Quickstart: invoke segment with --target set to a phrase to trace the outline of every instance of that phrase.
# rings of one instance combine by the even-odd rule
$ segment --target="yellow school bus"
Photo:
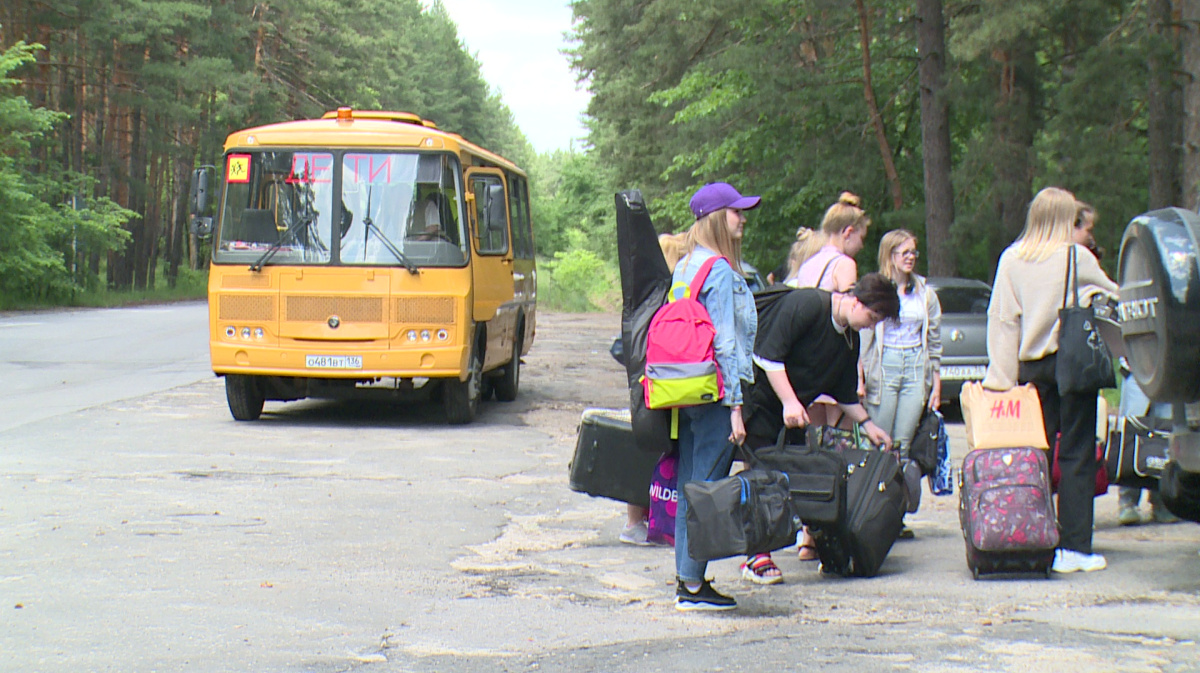
[[[229,409],[236,420],[258,420],[266,400],[290,401],[311,397],[352,397],[382,391],[401,399],[440,395],[449,423],[471,423],[482,399],[514,400],[518,394],[521,358],[532,344],[536,330],[536,274],[527,177],[516,165],[411,113],[339,109],[320,118],[274,124],[235,132],[226,140],[216,218],[199,217],[208,203],[208,171],[200,169],[192,177],[193,228],[213,240],[208,292],[212,370],[224,379]]]

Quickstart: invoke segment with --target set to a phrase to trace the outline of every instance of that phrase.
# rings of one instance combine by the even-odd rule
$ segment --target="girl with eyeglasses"
[[[860,394],[871,418],[893,438],[902,460],[906,460],[915,431],[925,409],[936,410],[940,404],[940,365],[942,346],[940,334],[941,308],[937,295],[914,270],[919,254],[916,235],[906,229],[889,231],[881,240],[878,259],[880,272],[894,281],[899,289],[900,311],[898,318],[886,320],[861,333],[860,363],[862,372]],[[906,527],[901,532],[901,538],[912,538],[912,531]]]

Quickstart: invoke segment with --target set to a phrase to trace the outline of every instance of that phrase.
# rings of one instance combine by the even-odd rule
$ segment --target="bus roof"
[[[341,108],[326,113],[319,119],[289,121],[240,130],[229,135],[225,144],[225,150],[277,146],[302,147],[389,147],[433,150],[448,149],[455,151],[463,150],[488,162],[524,175],[524,171],[503,157],[466,140],[460,135],[441,130],[432,122],[412,113],[391,111],[361,111],[348,108]]]

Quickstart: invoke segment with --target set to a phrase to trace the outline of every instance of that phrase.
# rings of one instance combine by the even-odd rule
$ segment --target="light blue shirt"
[[[724,392],[722,403],[727,406],[737,406],[743,403],[741,382],[753,383],[754,379],[752,356],[757,330],[757,313],[753,297],[745,280],[724,260],[718,260],[712,267],[697,298],[708,312],[716,332],[714,339],[715,356],[723,378]],[[673,283],[682,282],[689,284],[705,261],[717,253],[698,245],[689,256],[685,256],[686,263],[677,265],[673,275]]]

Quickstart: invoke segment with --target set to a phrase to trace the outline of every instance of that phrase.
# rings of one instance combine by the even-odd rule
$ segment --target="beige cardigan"
[[[988,310],[987,341],[989,364],[983,387],[994,390],[1007,390],[1017,384],[1019,361],[1036,361],[1058,351],[1059,312],[1062,306],[1069,246],[1065,245],[1040,263],[1019,258],[1011,246],[1005,250],[999,261]],[[1102,270],[1093,254],[1084,246],[1075,244],[1080,305],[1089,306],[1096,295],[1116,297],[1119,288]]]

